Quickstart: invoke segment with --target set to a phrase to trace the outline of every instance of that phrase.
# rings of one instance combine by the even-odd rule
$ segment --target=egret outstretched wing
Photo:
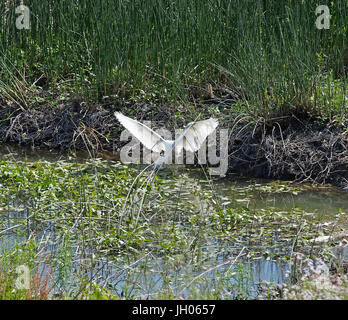
[[[159,152],[164,151],[164,155],[159,157],[155,163],[155,167],[159,167],[163,164],[174,148],[176,153],[179,154],[184,147],[187,151],[194,152],[199,150],[206,138],[215,130],[218,125],[218,121],[212,118],[201,121],[189,123],[183,130],[179,137],[175,141],[171,140],[166,140],[144,124],[125,116],[118,112],[115,112],[115,115],[122,125],[143,144],[147,148],[155,152]]]
[[[215,130],[218,125],[218,120],[211,118],[206,120],[195,122],[189,123],[183,130],[183,132],[175,142],[175,149],[176,153],[180,153],[184,147],[186,151],[193,152],[198,151],[207,137]]]
[[[119,112],[115,112],[115,116],[126,129],[134,136],[147,148],[155,152],[161,153],[161,151],[165,151],[165,147],[166,141],[157,133],[144,124],[125,116]]]

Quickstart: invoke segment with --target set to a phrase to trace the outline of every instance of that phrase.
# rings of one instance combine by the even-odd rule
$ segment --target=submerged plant
[[[89,299],[138,298],[229,298],[248,299],[256,296],[255,269],[256,263],[276,263],[286,271],[296,252],[311,256],[320,254],[322,246],[312,239],[329,236],[336,224],[322,221],[322,216],[296,208],[289,210],[280,210],[274,207],[252,207],[234,200],[247,196],[252,204],[255,194],[274,193],[275,188],[296,197],[295,188],[273,185],[264,189],[257,185],[253,188],[216,190],[215,181],[207,181],[200,175],[193,176],[183,173],[179,176],[169,170],[149,178],[147,173],[140,175],[138,170],[119,164],[96,159],[82,162],[72,162],[61,160],[55,162],[41,161],[0,161],[0,205],[4,219],[0,219],[1,274],[0,281],[4,299],[18,298],[48,299],[61,298]],[[16,276],[11,265],[16,266],[27,264],[32,275],[30,291],[14,292]],[[341,219],[345,215],[342,209],[337,219]]]

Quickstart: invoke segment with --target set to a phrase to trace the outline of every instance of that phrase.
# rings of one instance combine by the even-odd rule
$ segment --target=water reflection
[[[231,298],[237,298],[240,293],[236,288],[247,288],[244,295],[251,299],[259,295],[258,285],[263,281],[279,284],[288,282],[290,265],[277,257],[290,255],[293,243],[280,238],[276,228],[268,239],[260,237],[259,242],[242,238],[221,243],[216,239],[209,239],[204,250],[207,258],[202,266],[186,263],[181,256],[170,265],[161,255],[154,252],[140,253],[134,260],[126,261],[110,256],[103,256],[96,252],[92,246],[80,246],[81,234],[63,234],[56,229],[54,223],[36,220],[35,215],[25,208],[18,210],[2,210],[0,220],[0,252],[32,239],[38,244],[38,251],[42,257],[49,255],[54,258],[67,249],[63,240],[69,237],[70,246],[66,254],[73,256],[74,265],[66,266],[70,277],[71,286],[74,286],[75,276],[84,272],[88,280],[104,285],[120,296],[148,298],[153,298],[169,279],[172,281],[170,288],[177,297],[185,298],[191,294],[190,284],[199,283],[199,289],[203,292],[209,292],[214,286],[219,287],[217,274],[223,274],[227,277],[219,278],[227,288],[225,294]],[[237,179],[234,175],[223,178],[215,178],[212,185],[204,181],[205,177],[201,170],[173,167],[162,173],[163,177],[170,179],[172,171],[178,176],[183,175],[196,179],[197,187],[206,188],[213,188],[213,193],[222,206],[245,206],[251,209],[262,209],[266,207],[272,207],[279,211],[292,209],[296,207],[306,212],[312,212],[320,214],[334,215],[340,210],[348,212],[348,198],[345,193],[331,188],[308,188],[299,192],[293,189],[280,192],[276,186],[273,192],[268,191],[270,180],[259,180]],[[8,158],[37,160],[44,158],[53,161],[69,156],[53,152],[48,156],[37,152],[20,154],[8,149],[2,152],[2,158]],[[190,190],[181,190],[180,201],[193,201],[203,214],[207,214],[211,209],[205,200]],[[249,259],[248,255],[255,250],[264,254],[257,259]],[[184,286],[185,281],[176,281],[185,278],[189,279]],[[242,262],[242,266],[236,262],[236,257]],[[244,275],[250,274],[250,279]]]

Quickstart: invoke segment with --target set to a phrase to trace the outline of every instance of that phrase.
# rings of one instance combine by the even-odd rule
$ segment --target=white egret
[[[160,135],[144,124],[125,116],[119,112],[115,112],[115,116],[123,126],[147,148],[152,151],[165,154],[157,159],[154,164],[155,168],[161,167],[174,148],[176,154],[180,154],[183,148],[190,152],[198,151],[205,140],[216,128],[218,126],[218,122],[215,118],[210,118],[206,120],[189,123],[183,130],[180,136],[175,140],[166,140]]]

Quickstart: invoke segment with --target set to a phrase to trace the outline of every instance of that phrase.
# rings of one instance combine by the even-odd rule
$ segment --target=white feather
[[[166,158],[174,148],[177,154],[181,152],[184,148],[188,151],[193,152],[198,151],[207,137],[215,130],[218,125],[218,121],[212,118],[201,121],[189,123],[183,130],[180,136],[175,140],[166,140],[150,128],[144,124],[125,116],[119,112],[115,112],[115,115],[122,125],[134,136],[147,148],[155,152],[159,152],[164,151],[164,156],[157,159],[154,165],[159,166],[163,164]]]
[[[152,151],[160,153],[161,151],[165,151],[165,141],[160,135],[155,132],[149,127],[142,123],[125,116],[119,112],[115,112],[115,115],[122,125],[134,136],[142,143],[143,143],[145,147]]]
[[[180,140],[180,135],[176,142],[175,147],[176,153],[180,153],[184,147],[185,151],[193,152],[198,151],[207,137],[215,130],[218,125],[218,120],[211,118],[206,120],[195,122],[189,123],[187,127],[184,129],[183,134]]]

